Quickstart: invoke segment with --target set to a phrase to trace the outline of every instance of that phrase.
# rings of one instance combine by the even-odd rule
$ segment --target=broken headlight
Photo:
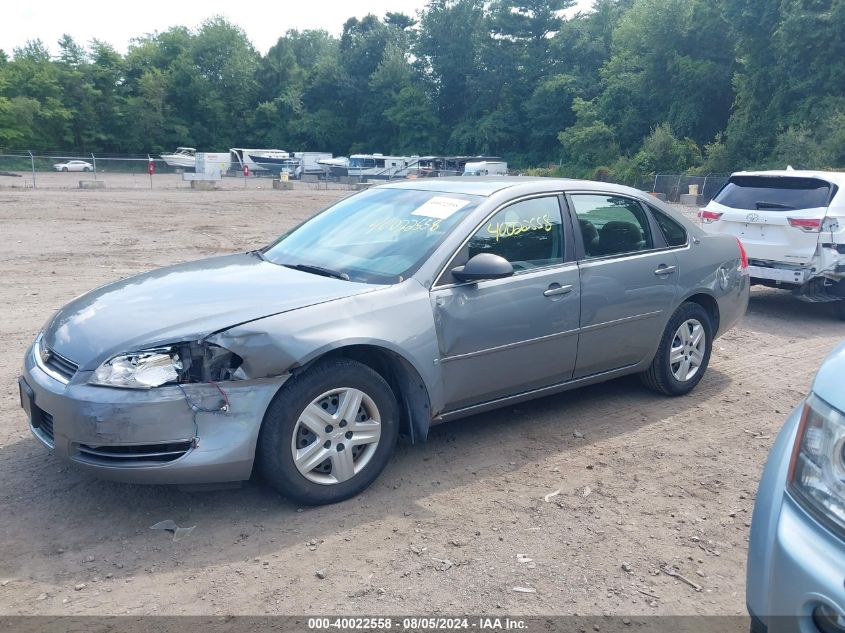
[[[242,361],[240,357],[219,346],[201,343],[187,343],[183,344],[149,349],[121,354],[101,364],[94,372],[88,382],[95,385],[142,389],[147,389],[173,383],[192,383],[226,381],[236,377],[235,374]]]

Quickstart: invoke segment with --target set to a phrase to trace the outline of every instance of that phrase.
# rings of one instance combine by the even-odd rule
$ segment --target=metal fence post
[[[657,183],[658,175],[659,174],[655,173],[654,181],[652,189],[653,192],[657,192]]]
[[[97,171],[96,158],[94,154],[92,153],[91,155],[93,163],[93,166],[94,180],[97,180]]]
[[[31,159],[31,164],[33,183],[33,189],[36,189],[36,175],[34,162],[34,158],[32,152],[28,150],[28,153]]]

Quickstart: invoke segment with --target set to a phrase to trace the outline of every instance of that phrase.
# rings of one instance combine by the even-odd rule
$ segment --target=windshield
[[[397,283],[414,273],[449,233],[483,198],[460,194],[387,188],[369,190],[345,199],[285,234],[263,251],[265,259],[280,265],[327,269],[351,280],[369,283]]]
[[[734,209],[778,211],[827,207],[831,198],[831,184],[818,179],[803,177],[733,176],[715,198],[715,202]]]

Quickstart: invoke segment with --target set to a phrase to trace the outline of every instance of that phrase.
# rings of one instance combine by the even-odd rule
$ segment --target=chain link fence
[[[193,167],[181,167],[170,165],[161,158],[143,155],[119,155],[24,152],[0,153],[0,188],[45,189],[105,188],[118,190],[125,189],[189,189],[196,178]],[[270,189],[273,181],[284,177],[276,163],[251,163],[250,170],[245,170],[236,160],[220,173],[214,184],[217,189]],[[362,180],[358,178],[333,178],[314,174],[302,175],[296,188],[353,190]]]
[[[706,205],[721,189],[728,181],[730,175],[720,174],[699,176],[672,174],[659,174],[643,179],[638,188],[656,194],[662,199],[675,204],[693,204],[699,206]]]
[[[163,159],[144,155],[79,154],[19,151],[0,154],[0,188],[23,188],[66,189],[70,188],[155,189],[190,188],[194,169],[187,167],[177,167],[167,164]],[[641,177],[637,183],[628,183],[672,203],[702,206],[707,204],[727,182],[729,176],[724,174],[696,176],[677,174],[655,174]],[[271,188],[271,180],[286,177],[277,163],[253,163],[247,175],[238,161],[233,161],[228,169],[223,171],[215,186],[224,189],[248,189]],[[386,179],[351,176],[336,169],[327,169],[325,174],[304,174],[296,184],[296,188],[350,190],[359,188],[366,182],[380,182]],[[455,171],[443,172],[419,169],[409,177],[420,178],[458,175]],[[150,175],[150,163],[154,167]]]

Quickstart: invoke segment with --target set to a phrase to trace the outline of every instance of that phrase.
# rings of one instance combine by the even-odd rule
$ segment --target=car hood
[[[845,374],[845,342],[843,342],[830,354],[820,367],[813,384],[813,390],[815,394],[840,411],[845,412],[845,392],[842,388],[843,378]]]
[[[44,332],[44,341],[49,348],[78,364],[81,370],[91,370],[113,355],[156,345],[200,338],[235,325],[271,315],[374,290],[380,287],[310,274],[270,263],[251,253],[246,253],[212,258],[158,269],[103,286],[77,298],[58,311]]]

